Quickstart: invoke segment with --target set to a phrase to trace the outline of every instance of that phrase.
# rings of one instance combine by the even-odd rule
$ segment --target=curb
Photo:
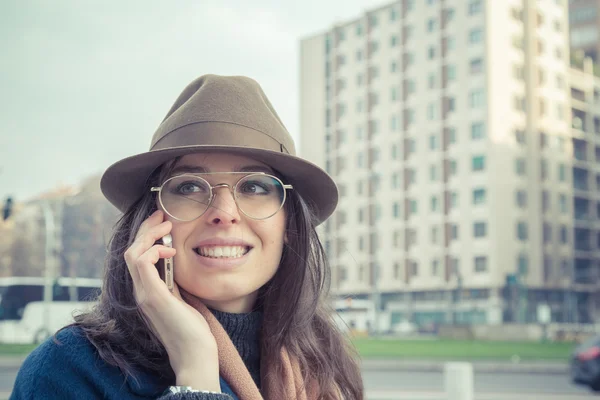
[[[541,362],[537,363],[533,362],[527,363],[494,362],[474,361],[457,360],[456,362],[465,362],[472,364],[474,371],[482,373],[515,373],[538,374],[563,375],[569,373],[569,366],[567,362]],[[394,371],[433,372],[443,372],[446,364],[450,362],[455,362],[451,360],[427,361],[409,360],[388,360],[364,359],[361,364],[362,369],[368,371],[385,370]]]

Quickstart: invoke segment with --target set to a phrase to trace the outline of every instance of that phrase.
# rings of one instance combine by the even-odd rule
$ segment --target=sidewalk
[[[492,373],[516,373],[539,374],[567,374],[569,371],[569,366],[567,362],[549,362],[545,361],[535,362],[524,362],[514,363],[507,361],[466,361],[471,363],[475,372]],[[389,360],[375,359],[364,359],[362,362],[362,370],[385,370],[402,371],[425,372],[443,372],[445,363],[452,360],[415,360],[393,359]]]

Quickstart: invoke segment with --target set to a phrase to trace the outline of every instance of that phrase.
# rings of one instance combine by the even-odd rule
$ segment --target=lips
[[[235,259],[240,258],[247,254],[251,250],[253,246],[246,242],[236,238],[209,238],[198,243],[194,250],[199,256],[214,259]]]
[[[250,249],[250,246],[203,246],[194,248],[194,251],[199,255],[204,257],[215,258],[239,258],[247,254]]]

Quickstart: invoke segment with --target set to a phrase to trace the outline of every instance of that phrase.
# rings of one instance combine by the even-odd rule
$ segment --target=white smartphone
[[[163,274],[165,283],[170,292],[173,293],[174,289],[173,261],[173,257],[170,257],[163,260],[164,269]],[[168,247],[172,247],[172,237],[169,233],[162,238],[162,242],[164,246]]]

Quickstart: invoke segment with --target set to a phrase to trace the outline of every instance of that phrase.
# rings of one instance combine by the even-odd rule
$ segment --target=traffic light
[[[13,201],[12,197],[7,197],[3,209],[3,220],[5,221],[11,216],[13,209]]]

